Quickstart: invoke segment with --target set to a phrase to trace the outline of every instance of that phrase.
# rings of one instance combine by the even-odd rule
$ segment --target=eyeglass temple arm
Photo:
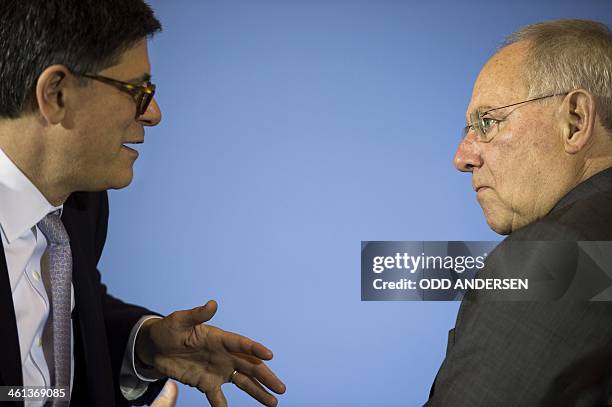
[[[481,113],[480,115],[481,117],[490,112],[493,111],[522,104],[529,102],[535,101],[551,97],[563,95],[567,94],[569,92],[561,92],[563,93],[552,94],[539,97],[520,102],[515,103],[508,105],[487,110]]]

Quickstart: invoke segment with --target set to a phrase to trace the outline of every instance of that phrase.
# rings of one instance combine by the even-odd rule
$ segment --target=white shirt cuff
[[[127,400],[134,400],[140,397],[147,391],[148,383],[153,382],[165,377],[153,368],[146,368],[136,361],[135,346],[137,336],[144,322],[153,318],[162,318],[155,315],[147,315],[142,317],[134,326],[131,331],[125,351],[120,374],[120,388],[123,395]]]

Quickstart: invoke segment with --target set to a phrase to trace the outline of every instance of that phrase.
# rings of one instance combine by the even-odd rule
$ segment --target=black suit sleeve
[[[149,384],[147,392],[138,399],[128,402],[121,393],[119,384],[121,366],[131,330],[141,317],[145,315],[160,315],[143,307],[123,302],[108,293],[106,285],[102,283],[100,273],[96,268],[94,281],[100,294],[103,309],[104,319],[107,335],[117,402],[118,406],[131,404],[136,405],[150,404],[160,391],[166,380],[160,380]],[[97,211],[92,212],[97,214],[95,221],[94,246],[96,265],[101,257],[107,234],[107,223],[109,212],[107,192],[98,193]]]

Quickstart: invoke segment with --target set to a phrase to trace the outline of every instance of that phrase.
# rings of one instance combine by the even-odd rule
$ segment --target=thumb
[[[210,300],[203,306],[197,307],[190,310],[178,311],[175,314],[178,323],[186,327],[191,327],[209,321],[215,314],[217,310],[217,304],[215,300]]]
[[[173,380],[168,380],[162,390],[160,394],[151,405],[151,407],[174,407],[176,403],[178,395],[178,389],[176,384]]]

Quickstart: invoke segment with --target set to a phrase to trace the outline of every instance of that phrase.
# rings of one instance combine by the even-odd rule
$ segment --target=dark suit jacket
[[[611,393],[604,378],[612,369],[612,303],[587,301],[610,284],[610,278],[602,268],[594,265],[578,248],[576,241],[612,241],[612,168],[597,174],[579,185],[558,202],[547,216],[511,234],[491,254],[479,277],[489,277],[517,273],[525,277],[542,277],[543,273],[537,259],[550,256],[542,241],[555,241],[564,248],[557,258],[557,264],[550,270],[553,274],[563,269],[573,271],[558,278],[560,283],[554,286],[548,299],[562,299],[548,302],[513,302],[487,301],[483,297],[490,294],[469,293],[461,304],[454,329],[449,332],[446,357],[437,375],[426,406],[471,406],[545,406],[574,405],[580,399],[584,406],[603,405]],[[530,257],[507,256],[509,245],[523,241],[540,241],[533,246],[534,251]],[[501,265],[496,259],[513,259],[511,269],[501,270],[489,265],[489,260]],[[592,363],[607,355],[608,367]],[[584,374],[599,376],[590,381],[590,389],[585,383]],[[564,300],[567,292],[573,293],[572,301]],[[579,289],[571,289],[574,283],[579,283]]]
[[[97,269],[97,264],[101,256],[106,237],[108,216],[108,198],[106,192],[92,193],[75,193],[65,202],[62,219],[69,235],[73,259],[73,281],[75,296],[75,308],[73,313],[75,369],[71,405],[108,407],[130,405],[121,394],[119,386],[119,373],[129,334],[135,323],[144,315],[154,313],[144,308],[124,303],[108,294]],[[0,385],[22,386],[23,379],[16,321],[4,250],[0,241]],[[160,391],[164,381],[150,385],[146,394],[137,400],[136,404],[150,403]],[[11,407],[23,404],[10,403]]]

